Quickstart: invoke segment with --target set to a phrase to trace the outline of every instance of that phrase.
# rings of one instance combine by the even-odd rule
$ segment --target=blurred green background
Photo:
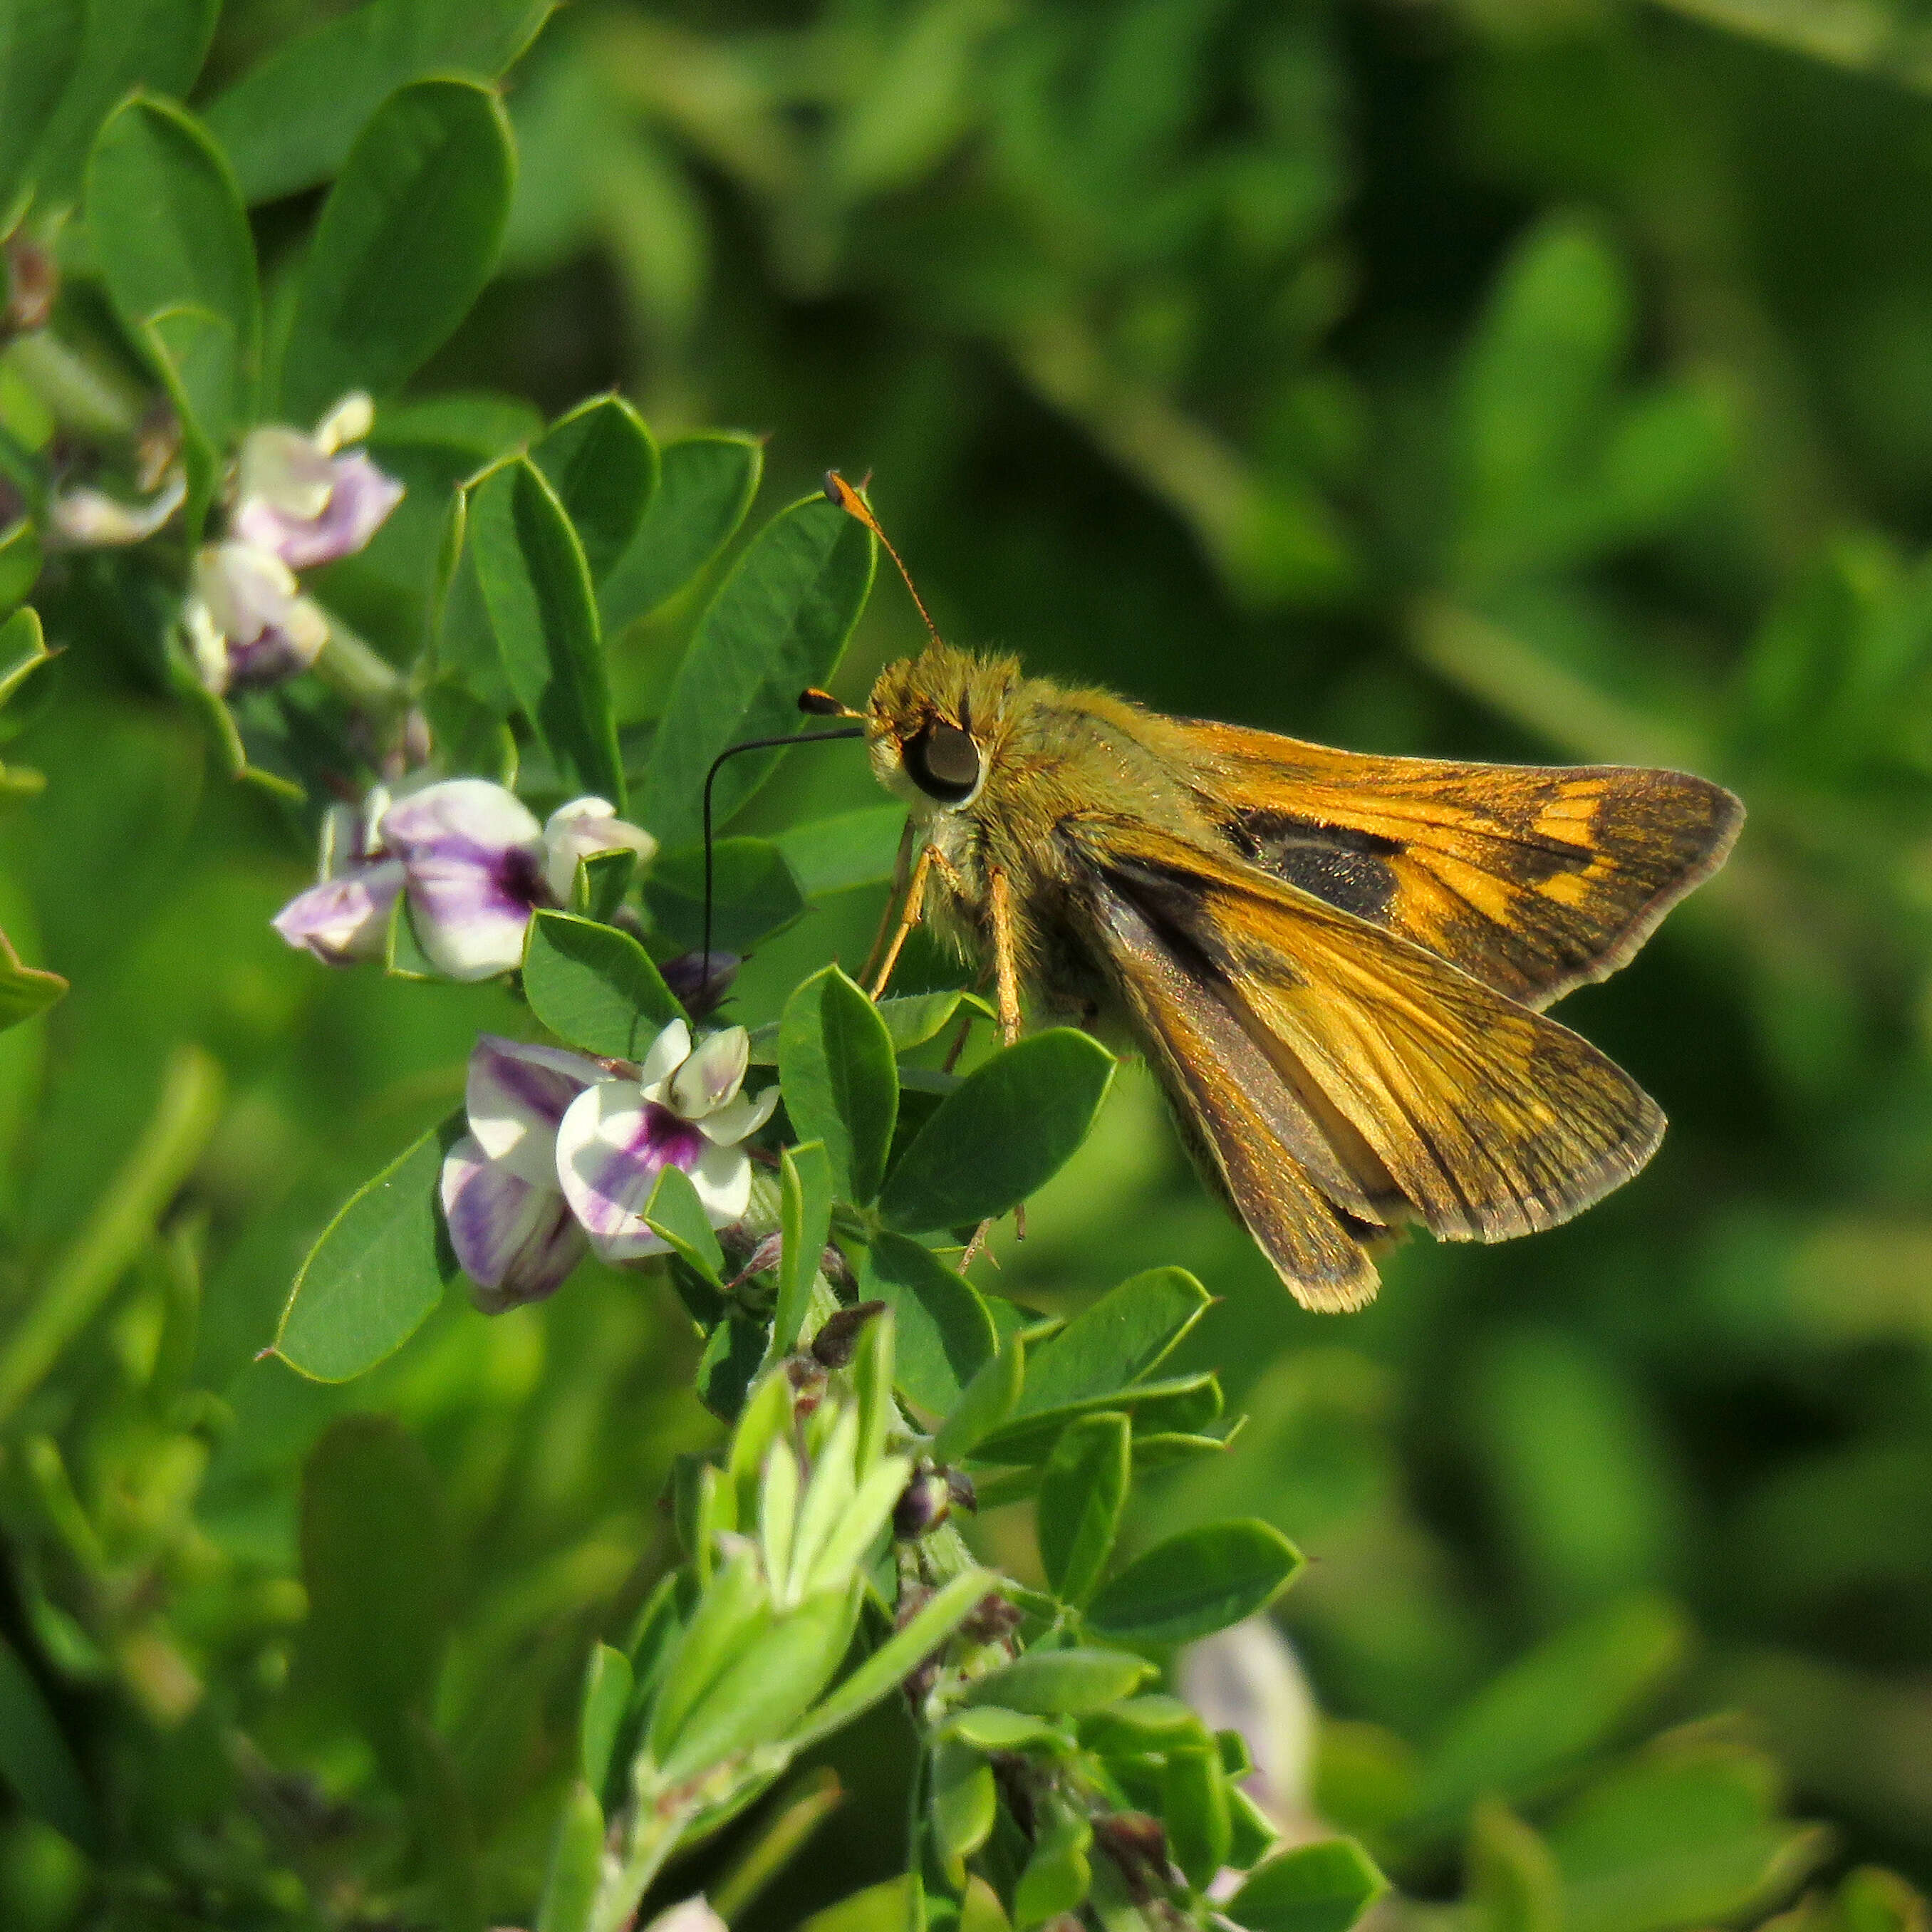
[[[1932,19],[1876,0],[895,0],[654,7],[584,0],[556,17],[507,83],[523,167],[504,272],[418,386],[514,392],[550,410],[615,385],[664,434],[721,424],[768,436],[761,518],[833,465],[860,475],[946,635],[1190,713],[1386,752],[1683,764],[1734,787],[1751,814],[1736,856],[1616,980],[1562,1008],[1663,1102],[1672,1131],[1642,1179],[1570,1228],[1497,1250],[1409,1245],[1360,1316],[1306,1316],[1193,1180],[1145,1077],[1133,1074],[986,1285],[1058,1309],[1156,1261],[1186,1265],[1222,1300],[1186,1346],[1251,1418],[1229,1457],[1141,1496],[1142,1534],[1234,1508],[1270,1516],[1316,1559],[1283,1610],[1331,1726],[1322,1772],[1367,1829],[1376,1789],[1500,1666],[1590,1613],[1659,1598],[1678,1606],[1635,1722],[1737,1711],[1846,1852],[1932,1879]],[[70,650],[14,748],[50,784],[0,824],[0,928],[76,988],[50,1018],[0,1038],[8,1295],[17,1306],[89,1228],[185,1041],[220,1061],[226,1100],[193,1178],[205,1279],[197,1333],[152,1400],[178,1272],[151,1254],[16,1429],[3,1478],[14,1546],[2,1622],[104,1701],[130,1691],[148,1713],[157,1806],[233,1775],[229,1724],[352,1785],[358,1750],[302,1675],[295,1470],[331,1416],[371,1407],[400,1415],[427,1451],[448,1556],[441,1723],[478,1829],[542,1857],[586,1635],[617,1624],[666,1560],[658,1494],[671,1454],[712,1439],[687,1385],[693,1349],[668,1295],[588,1270],[554,1304],[486,1324],[454,1304],[374,1378],[332,1391],[255,1364],[307,1239],[346,1190],[454,1100],[474,1030],[507,1017],[502,993],[321,972],[266,924],[309,866],[293,826],[212,769],[193,722],[139,692],[107,650]],[[896,1804],[889,1726],[841,1760],[856,1792],[772,1924],[890,1869],[868,1793]],[[816,911],[750,964],[737,1012],[755,1024],[805,970],[863,951],[878,896],[854,892]],[[754,808],[760,826],[876,802],[860,758],[843,749],[796,757]],[[19,1923],[57,1924],[76,1883],[56,1842],[16,1816],[1,1863]],[[258,0],[228,6],[199,99],[326,10]],[[651,717],[691,619],[687,601],[618,646],[626,716]],[[882,581],[839,682],[850,699],[920,634],[899,586]],[[242,1863],[254,1802],[205,1845],[211,1885]],[[979,1533],[1022,1576],[1031,1543],[1006,1511]],[[110,1531],[59,1534],[64,1484]],[[267,260],[309,207],[262,214]],[[1402,1874],[1424,1890],[1449,1868],[1424,1848]],[[907,984],[950,970],[915,950]]]

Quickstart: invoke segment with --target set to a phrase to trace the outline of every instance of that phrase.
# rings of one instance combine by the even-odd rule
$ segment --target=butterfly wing
[[[1353,754],[1252,730],[1208,722],[1174,720],[1192,761],[1192,787],[1238,857],[1341,910],[1414,942],[1514,998],[1541,1007],[1579,984],[1604,978],[1629,959],[1672,904],[1722,864],[1742,821],[1742,805],[1724,788],[1683,772],[1619,766],[1516,766]]]
[[[1334,1236],[1308,1199],[1355,1246],[1392,1222],[1418,1219],[1443,1239],[1501,1240],[1565,1221],[1640,1170],[1661,1137],[1661,1113],[1635,1082],[1585,1040],[1396,933],[1144,820],[1089,820],[1062,824],[1072,873],[1084,881],[1089,942],[1108,962],[1120,999],[1257,1238],[1297,1295],[1316,1306],[1340,1306],[1370,1291],[1372,1274],[1347,1273],[1334,1258]]]

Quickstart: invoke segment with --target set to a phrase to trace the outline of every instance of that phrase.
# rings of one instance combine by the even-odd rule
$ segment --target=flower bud
[[[882,1300],[871,1300],[835,1312],[821,1326],[810,1346],[810,1353],[827,1370],[840,1370],[849,1366],[856,1352],[859,1334],[866,1322],[886,1310],[886,1304]]]
[[[895,1537],[904,1541],[916,1540],[944,1522],[950,1512],[952,1492],[944,1473],[928,1467],[916,1471],[893,1507],[892,1521]]]

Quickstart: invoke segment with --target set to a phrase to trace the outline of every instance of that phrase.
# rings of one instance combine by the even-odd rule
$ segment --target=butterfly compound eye
[[[903,756],[905,770],[920,788],[938,802],[957,805],[970,796],[980,782],[981,760],[977,746],[964,730],[936,721],[928,724],[904,745]]]

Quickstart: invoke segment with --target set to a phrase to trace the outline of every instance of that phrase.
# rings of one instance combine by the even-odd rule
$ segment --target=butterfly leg
[[[1022,1014],[1018,987],[1018,965],[1010,885],[1004,872],[996,868],[990,872],[988,897],[992,933],[993,960],[997,982],[997,1007],[1003,1046],[1012,1046],[1019,1038],[1022,1029]]]
[[[901,907],[902,896],[908,890],[912,847],[916,832],[909,817],[898,843],[890,886],[875,935],[859,977],[862,983],[871,983],[892,931],[896,911]]]
[[[895,929],[868,991],[875,1001],[884,991],[908,936],[921,917],[928,878],[935,865],[946,870],[935,848],[929,844],[922,848],[913,866],[906,893]]]

